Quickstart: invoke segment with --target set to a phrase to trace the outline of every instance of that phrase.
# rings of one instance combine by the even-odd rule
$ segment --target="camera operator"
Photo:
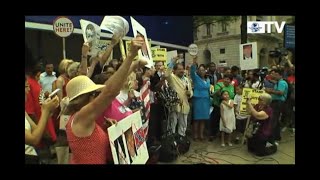
[[[283,107],[283,105],[287,98],[288,90],[288,85],[286,81],[282,79],[283,75],[283,71],[281,70],[274,70],[273,77],[273,79],[277,81],[275,84],[274,88],[266,88],[265,91],[270,94],[271,94],[272,98],[272,102],[271,106],[273,110],[273,115],[272,113],[273,119],[272,123],[273,127],[273,134],[274,140],[279,141],[281,140],[280,130],[280,126],[279,122],[281,111]]]

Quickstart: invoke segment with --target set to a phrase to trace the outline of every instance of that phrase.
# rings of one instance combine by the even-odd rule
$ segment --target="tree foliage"
[[[240,17],[241,16],[194,16],[193,18],[194,28],[196,28],[204,24],[215,24],[220,23],[228,25],[233,22],[237,21]]]

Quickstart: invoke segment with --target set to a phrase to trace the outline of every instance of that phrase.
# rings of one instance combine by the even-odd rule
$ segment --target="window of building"
[[[210,63],[211,61],[211,52],[207,49],[205,50],[204,50],[203,54],[204,52],[204,55],[206,64]]]
[[[194,40],[197,40],[198,39],[197,34],[198,29],[196,28],[194,28],[193,33]]]
[[[206,24],[207,34],[208,36],[211,35],[211,24],[207,23],[209,24]]]
[[[220,49],[220,54],[225,54],[225,48],[221,48],[223,49]]]
[[[222,32],[227,32],[227,24],[226,23],[222,23],[221,26],[222,28]]]
[[[256,16],[256,21],[263,21],[263,16]]]

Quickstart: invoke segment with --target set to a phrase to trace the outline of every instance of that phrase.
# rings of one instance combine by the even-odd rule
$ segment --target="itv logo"
[[[277,21],[248,21],[247,24],[247,33],[271,33],[271,27],[274,26],[277,32],[278,33],[282,33],[286,22],[284,21],[281,22],[281,26]]]

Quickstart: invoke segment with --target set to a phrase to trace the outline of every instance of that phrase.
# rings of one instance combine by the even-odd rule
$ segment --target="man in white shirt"
[[[244,45],[243,48],[243,60],[252,60],[252,45],[250,44],[248,45]]]
[[[52,63],[47,63],[46,65],[45,72],[41,73],[39,82],[40,82],[43,92],[48,95],[52,92],[52,83],[57,79],[56,74],[57,73],[53,72],[53,68],[54,68]]]

